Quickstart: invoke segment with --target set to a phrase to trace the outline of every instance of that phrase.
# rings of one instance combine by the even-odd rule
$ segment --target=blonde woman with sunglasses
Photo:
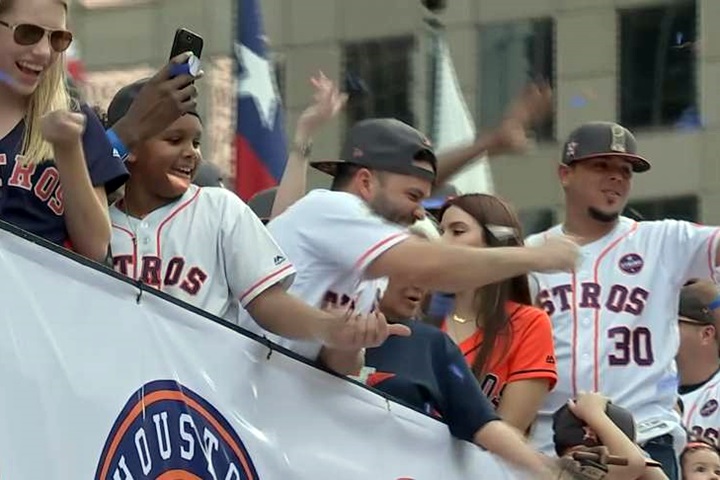
[[[123,184],[127,177],[127,172],[120,158],[115,156],[101,124],[93,112],[86,106],[72,105],[67,89],[64,66],[64,54],[73,40],[72,33],[66,29],[68,0],[0,0],[0,219],[55,243],[70,248],[89,259],[102,260],[107,256],[111,234],[106,195]]]

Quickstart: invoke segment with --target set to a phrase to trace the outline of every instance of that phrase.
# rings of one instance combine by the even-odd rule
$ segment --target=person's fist
[[[530,247],[535,249],[536,259],[537,266],[535,270],[541,272],[546,272],[563,271],[568,272],[574,270],[577,264],[579,256],[579,250],[578,246],[574,241],[567,237],[561,236],[552,236],[543,243],[535,247]]]
[[[57,110],[47,114],[42,118],[40,127],[43,138],[55,147],[64,147],[77,145],[80,141],[84,132],[86,123],[86,118],[84,114],[65,110]]]

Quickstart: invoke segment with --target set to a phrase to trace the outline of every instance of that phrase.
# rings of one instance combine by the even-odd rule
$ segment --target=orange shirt
[[[509,327],[511,335],[499,334],[489,358],[490,368],[486,369],[487,373],[480,381],[482,390],[497,408],[503,390],[507,383],[529,379],[548,379],[550,391],[557,381],[557,374],[551,324],[549,317],[543,310],[533,307],[512,302],[508,302],[505,309],[510,317]],[[483,340],[483,330],[479,330],[462,342],[459,346],[468,364],[472,366]],[[442,323],[442,330],[447,332],[447,321]],[[510,345],[506,344],[509,339]]]

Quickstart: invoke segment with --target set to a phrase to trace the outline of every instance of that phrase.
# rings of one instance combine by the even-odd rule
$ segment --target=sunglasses
[[[68,49],[73,40],[73,35],[70,31],[64,30],[50,30],[38,25],[24,23],[20,24],[10,24],[0,20],[0,24],[12,30],[14,40],[18,45],[29,46],[37,44],[47,35],[50,39],[50,45],[54,51],[61,53]]]

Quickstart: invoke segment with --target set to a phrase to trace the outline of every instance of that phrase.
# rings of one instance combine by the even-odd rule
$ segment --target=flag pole
[[[440,39],[444,26],[437,16],[433,15],[428,15],[424,19],[425,24],[430,43],[430,50],[428,64],[428,78],[427,101],[429,106],[428,111],[428,131],[431,139],[436,140],[439,132],[439,125],[437,111],[437,96],[443,92],[439,85],[438,71],[439,65]]]

